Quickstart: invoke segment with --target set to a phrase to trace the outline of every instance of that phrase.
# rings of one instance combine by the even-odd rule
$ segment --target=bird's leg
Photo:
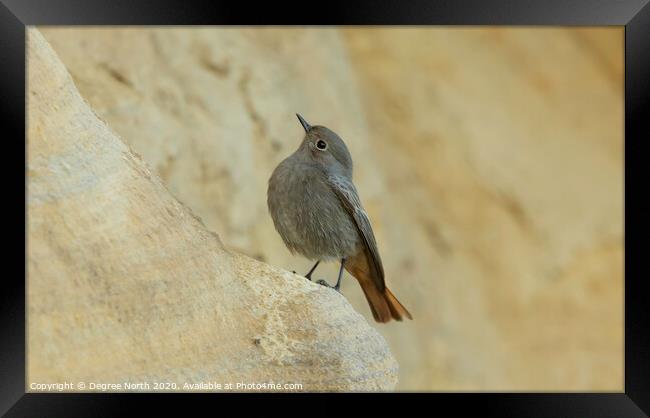
[[[343,271],[344,266],[345,262],[345,258],[344,258],[342,259],[341,260],[341,264],[340,268],[336,285],[334,286],[329,285],[325,280],[318,280],[317,283],[326,287],[331,288],[339,292]]]
[[[315,270],[319,264],[320,262],[320,260],[318,260],[305,276],[307,279],[311,281],[311,276],[312,274]]]
[[[339,291],[342,277],[343,273],[344,265],[346,260],[344,259],[346,258],[342,258],[337,281],[336,285],[334,286],[334,290]]]

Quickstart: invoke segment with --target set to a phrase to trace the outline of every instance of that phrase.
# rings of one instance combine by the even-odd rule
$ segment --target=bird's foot
[[[310,281],[311,281],[311,279],[310,275],[305,275],[304,277]],[[296,274],[298,273],[294,270],[292,270],[293,275],[294,274]]]
[[[333,289],[340,293],[340,287],[339,285],[335,286],[332,286],[328,284],[325,280],[321,279],[322,280],[318,280],[316,283],[321,285],[325,287]]]

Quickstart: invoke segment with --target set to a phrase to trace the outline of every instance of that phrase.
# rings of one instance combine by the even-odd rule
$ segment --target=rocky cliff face
[[[287,253],[266,211],[266,182],[274,166],[298,146],[303,133],[293,114],[300,111],[311,123],[328,125],[345,139],[355,160],[355,180],[375,230],[389,286],[414,315],[415,321],[379,327],[400,363],[400,390],[622,390],[622,268],[623,33],[621,29],[451,29],[447,28],[297,29],[202,28],[198,29],[83,29],[43,29],[45,36],[62,59],[83,96],[102,119],[151,165],[172,193],[202,218],[208,228],[218,232],[225,246],[276,266],[306,272],[310,263]],[[361,291],[348,276],[341,290],[357,310],[372,320]],[[319,268],[318,278],[335,279],[336,266]]]
[[[397,379],[397,365],[382,337],[337,292],[312,283],[303,278],[225,249],[217,235],[206,228],[191,210],[173,198],[155,173],[99,119],[79,94],[65,68],[39,32],[33,28],[28,34],[28,382],[85,382],[91,391],[90,383],[119,384],[144,382],[177,384],[166,389],[186,390],[185,384],[217,383],[222,384],[300,384],[306,391],[369,391],[394,389]],[[233,386],[237,390],[256,389]]]

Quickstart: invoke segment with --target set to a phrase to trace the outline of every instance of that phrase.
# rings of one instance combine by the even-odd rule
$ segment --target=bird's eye
[[[323,140],[319,140],[316,144],[316,146],[319,150],[323,150],[327,149],[327,143],[324,141]]]

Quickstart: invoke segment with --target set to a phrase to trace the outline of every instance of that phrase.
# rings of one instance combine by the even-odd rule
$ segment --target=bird
[[[305,276],[309,281],[321,261],[339,261],[340,266],[336,285],[331,287],[324,279],[316,282],[339,291],[344,269],[357,279],[366,298],[376,322],[385,323],[391,320],[401,321],[405,318],[412,319],[412,315],[397,299],[386,285],[384,271],[376,241],[369,218],[361,203],[357,190],[352,180],[353,162],[346,144],[337,134],[325,126],[309,124],[300,114],[296,115],[305,132],[301,145],[274,169],[268,181],[267,200],[268,209],[276,230],[292,254],[296,253],[316,262]]]

